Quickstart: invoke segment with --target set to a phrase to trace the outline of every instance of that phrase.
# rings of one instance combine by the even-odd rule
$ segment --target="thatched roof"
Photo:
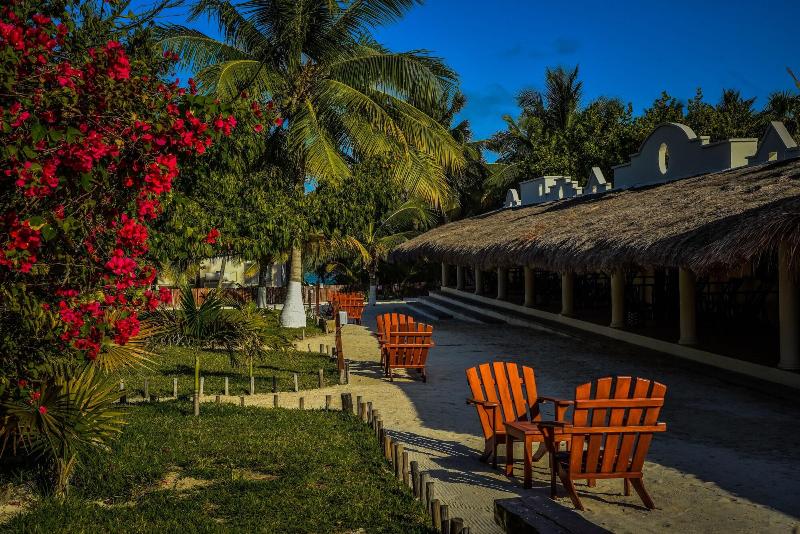
[[[485,269],[526,265],[556,271],[604,271],[627,266],[682,266],[701,273],[739,265],[776,247],[780,240],[788,240],[795,251],[800,249],[800,158],[692,177],[664,184],[579,197],[537,205],[500,210],[443,225],[402,244],[391,253],[394,261],[424,260],[465,265],[478,265]]]

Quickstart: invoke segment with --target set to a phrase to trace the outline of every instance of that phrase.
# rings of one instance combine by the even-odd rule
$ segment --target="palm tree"
[[[412,199],[404,202],[381,220],[376,223],[371,221],[356,235],[348,235],[336,241],[332,250],[346,251],[354,254],[367,270],[369,277],[369,304],[375,306],[378,278],[378,273],[380,262],[385,261],[391,250],[433,224],[435,220],[434,214],[425,203],[417,199]]]
[[[517,97],[517,102],[522,110],[518,120],[506,114],[503,118],[507,126],[506,130],[493,135],[485,145],[491,150],[501,154],[496,163],[490,166],[491,175],[487,180],[487,201],[502,193],[526,174],[533,172],[541,174],[545,172],[569,174],[574,165],[570,154],[574,151],[571,143],[572,131],[579,117],[582,92],[582,82],[578,80],[579,67],[569,70],[560,67],[545,69],[545,91],[523,90]]]
[[[179,53],[194,69],[201,89],[225,99],[238,98],[246,88],[253,97],[272,99],[278,115],[287,122],[275,138],[281,145],[285,168],[299,197],[308,181],[335,181],[351,174],[350,161],[359,157],[390,156],[394,164],[391,178],[415,195],[422,196],[435,205],[449,204],[451,193],[444,178],[445,170],[461,167],[463,158],[460,147],[432,116],[437,102],[456,84],[456,75],[440,60],[419,51],[396,53],[383,48],[371,35],[371,28],[400,19],[419,0],[363,0],[347,3],[324,0],[253,0],[235,5],[227,0],[200,0],[191,8],[190,21],[204,14],[217,22],[224,39],[220,41],[188,27],[173,25],[163,28],[163,45]],[[302,299],[302,236],[297,236],[291,252],[291,277],[281,318],[284,326],[297,327],[306,325]]]

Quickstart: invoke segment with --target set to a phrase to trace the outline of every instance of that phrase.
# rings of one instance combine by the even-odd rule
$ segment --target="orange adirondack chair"
[[[385,313],[377,316],[376,321],[377,330],[376,335],[381,351],[381,365],[385,367],[385,345],[388,340],[388,335],[390,328],[400,325],[404,327],[415,322],[414,318],[409,315],[402,314],[394,312],[396,313]]]
[[[506,443],[507,437],[505,424],[517,421],[541,422],[540,403],[550,402],[556,405],[556,419],[563,419],[569,402],[538,395],[534,371],[531,367],[518,365],[512,362],[493,362],[466,369],[466,374],[472,397],[467,399],[467,403],[475,406],[483,429],[485,440],[485,450],[480,460],[486,461],[492,456],[494,468],[497,466],[497,446]],[[545,439],[539,430],[532,439],[541,444]],[[545,452],[543,448],[532,460],[537,461]],[[522,371],[522,377],[519,373],[520,366]]]
[[[331,299],[334,315],[340,310],[346,311],[348,315],[348,321],[352,320],[357,324],[361,324],[364,306],[364,299],[363,295],[356,293],[337,293]]]
[[[622,478],[624,482],[624,495],[630,495],[629,485],[632,485],[647,508],[652,509],[656,507],[644,486],[642,468],[654,433],[666,431],[666,424],[658,421],[667,386],[654,381],[638,378],[634,381],[629,377],[622,376],[617,378],[608,377],[578,386],[575,391],[574,411],[572,424],[563,421],[545,422],[538,424],[545,436],[545,442],[551,457],[551,496],[556,497],[556,474],[560,478],[575,507],[584,510],[572,480],[585,478],[591,483],[596,479]],[[557,450],[556,440],[562,440],[567,435],[571,441],[571,450],[562,452]]]
[[[421,374],[423,381],[427,383],[426,363],[430,348],[434,346],[432,339],[433,326],[425,324],[412,322],[405,325],[400,324],[390,327],[387,341],[384,345],[385,351],[385,359],[384,366],[385,372],[393,382],[393,369],[401,368],[418,370]]]

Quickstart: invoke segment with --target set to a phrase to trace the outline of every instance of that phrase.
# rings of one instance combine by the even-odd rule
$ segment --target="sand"
[[[624,498],[620,480],[600,481],[594,489],[579,483],[578,489],[587,511],[581,513],[586,519],[615,532],[787,532],[800,531],[800,430],[795,423],[800,417],[798,404],[745,386],[733,375],[619,342],[582,334],[545,332],[509,326],[467,324],[456,320],[434,322],[435,347],[429,358],[429,383],[407,377],[390,382],[380,374],[377,344],[367,327],[374,329],[374,316],[386,311],[403,309],[403,304],[380,304],[365,313],[364,326],[347,325],[344,335],[345,356],[353,363],[351,384],[280,396],[281,406],[296,407],[299,395],[304,397],[306,408],[323,407],[325,394],[333,394],[337,407],[342,390],[361,396],[380,410],[385,425],[436,482],[437,497],[450,506],[451,516],[461,516],[474,533],[501,532],[493,519],[493,499],[535,494],[548,495],[549,470],[545,459],[534,466],[534,488],[525,491],[521,486],[521,463],[511,479],[477,460],[484,441],[474,408],[466,405],[467,390],[464,368],[495,359],[509,359],[535,367],[540,394],[570,398],[575,385],[601,376],[626,375],[657,379],[669,386],[662,416],[669,431],[655,437],[644,471],[647,487],[658,508],[652,511],[645,509],[635,494]],[[249,397],[247,403],[272,405],[272,395]],[[298,344],[303,349],[307,344],[334,343],[329,335]],[[562,490],[558,502],[568,508],[573,506]]]

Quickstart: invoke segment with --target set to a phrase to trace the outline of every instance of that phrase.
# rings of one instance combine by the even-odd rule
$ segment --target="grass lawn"
[[[277,376],[278,391],[293,391],[293,373],[297,373],[300,389],[318,388],[318,370],[323,367],[326,386],[336,384],[339,378],[335,362],[329,361],[328,357],[315,352],[296,351],[292,348],[282,351],[271,351],[266,360],[256,362],[254,366],[256,393],[267,393],[272,391],[272,377]],[[129,397],[142,396],[144,379],[148,379],[150,395],[173,396],[173,378],[178,378],[178,396],[190,395],[193,390],[194,378],[194,349],[183,347],[163,346],[155,349],[155,356],[147,368],[121,371],[115,374],[125,382]],[[201,351],[201,376],[205,377],[204,395],[224,394],[224,377],[229,377],[229,395],[240,395],[249,392],[249,378],[247,369],[243,367],[232,367],[228,353],[221,351]]]
[[[0,526],[0,530],[11,532],[214,532],[403,533],[432,533],[423,509],[392,475],[366,425],[336,412],[249,408],[223,404],[204,404],[201,418],[193,418],[189,403],[172,401],[129,407],[129,423],[110,454],[95,453],[83,461],[68,498],[62,503],[46,496],[34,504],[31,509]]]

